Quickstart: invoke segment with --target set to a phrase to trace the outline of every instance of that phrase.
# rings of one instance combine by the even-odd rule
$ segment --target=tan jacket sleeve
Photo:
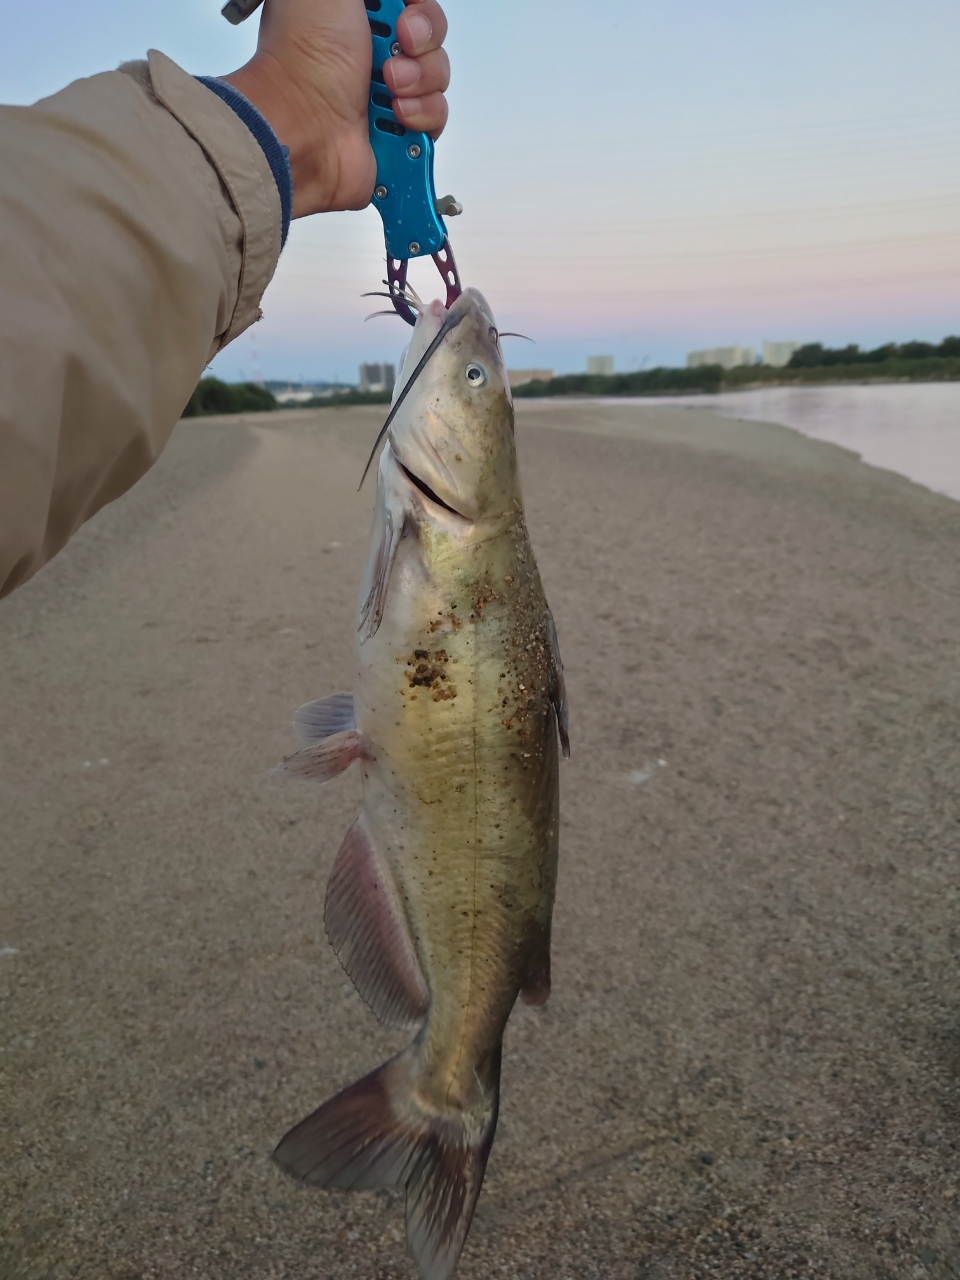
[[[274,271],[282,242],[279,194],[265,156],[251,133],[227,105],[163,55],[152,50],[147,61],[82,80],[30,107],[0,107],[0,595],[6,594],[51,558],[86,519],[128,489],[156,461],[211,356],[259,318],[259,300]]]

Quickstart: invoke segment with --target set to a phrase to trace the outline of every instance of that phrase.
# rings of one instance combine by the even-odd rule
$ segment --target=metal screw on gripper
[[[408,246],[408,250],[412,256],[419,254],[420,250],[420,244],[416,241],[411,241]]]
[[[421,153],[421,147],[415,143],[409,146],[407,150],[408,156],[413,159],[415,159],[419,157]]]
[[[379,185],[375,187],[374,195],[379,199],[385,199],[388,193],[387,187],[383,185]]]
[[[399,42],[395,41],[391,44],[390,49],[391,55],[396,56],[401,53],[401,46]]]

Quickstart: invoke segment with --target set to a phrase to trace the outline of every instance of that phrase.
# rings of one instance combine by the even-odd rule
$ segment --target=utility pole
[[[262,387],[264,386],[264,382],[259,360],[258,348],[254,328],[256,327],[251,327],[250,332],[252,373],[252,380],[255,385]]]

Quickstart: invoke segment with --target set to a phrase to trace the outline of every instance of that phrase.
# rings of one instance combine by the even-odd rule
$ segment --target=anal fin
[[[389,867],[377,850],[362,814],[348,831],[335,861],[326,895],[324,920],[328,938],[347,974],[380,1021],[389,1026],[412,1029],[420,1025],[429,1007],[429,994],[412,941],[406,914]]]

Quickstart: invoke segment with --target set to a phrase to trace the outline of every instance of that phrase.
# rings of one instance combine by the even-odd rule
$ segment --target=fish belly
[[[375,842],[393,871],[430,996],[430,1011],[419,1044],[424,1088],[439,1104],[469,1108],[499,1047],[505,1022],[529,971],[547,952],[556,873],[558,820],[557,739],[545,658],[546,604],[529,548],[508,538],[498,558],[487,545],[467,574],[461,557],[452,573],[436,576],[418,598],[405,595],[391,605],[373,642],[381,652],[364,654],[357,698],[358,725],[372,742],[374,759],[364,765],[364,808]]]

